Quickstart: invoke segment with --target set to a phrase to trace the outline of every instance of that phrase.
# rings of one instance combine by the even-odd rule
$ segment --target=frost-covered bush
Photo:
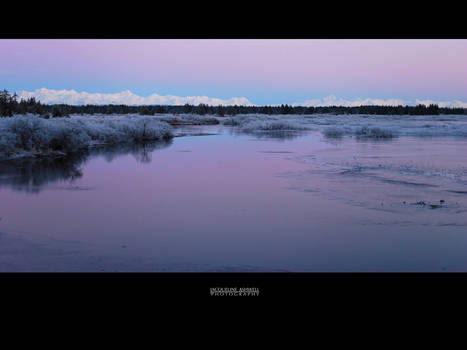
[[[241,125],[241,120],[237,117],[229,117],[224,120],[223,120],[222,124],[224,125],[233,126],[237,126]]]
[[[81,124],[83,129],[84,129],[94,142],[101,143],[116,143],[125,141],[127,138],[122,126],[122,122],[117,120],[113,120],[113,118],[97,117],[92,117],[93,119],[85,120],[89,117],[76,117],[77,122]]]
[[[225,118],[222,122],[223,125],[232,126],[240,126],[244,125],[253,121],[268,120],[276,120],[276,117],[272,116],[248,115],[237,115],[237,116]]]
[[[84,127],[78,123],[64,119],[46,120],[30,114],[25,116],[16,116],[2,122],[3,135],[10,135],[7,140],[2,142],[2,149],[16,149],[27,151],[56,150],[67,152],[75,151],[81,148],[85,148],[89,145],[91,138]],[[1,137],[5,139],[6,136]]]
[[[334,127],[330,127],[325,129],[324,128],[323,133],[324,135],[329,138],[341,138],[344,134],[344,130]]]
[[[310,130],[309,126],[303,122],[303,118],[300,118],[289,116],[253,115],[238,115],[236,116],[226,118],[222,121],[223,125],[234,126],[236,131],[238,132],[257,135],[265,133],[269,134],[276,133],[295,131]]]
[[[174,125],[182,124],[199,125],[215,125],[220,123],[218,119],[212,116],[199,115],[191,114],[182,114],[184,115],[170,116],[163,116],[159,117],[160,120],[168,123]]]
[[[287,131],[304,130],[308,130],[307,126],[288,121],[275,120],[273,121],[253,121],[248,123],[241,126],[241,131],[247,132],[256,131]]]
[[[86,128],[84,128],[78,123],[64,119],[60,119],[55,121],[47,123],[45,130],[48,135],[48,148],[61,151],[68,153],[76,151],[88,147],[92,139],[88,133]]]
[[[355,130],[355,135],[357,135],[357,137],[378,138],[391,138],[396,136],[393,132],[393,131],[387,129],[383,129],[376,127],[370,128],[366,126],[359,128]]]
[[[11,118],[0,118],[0,154],[4,157],[12,153],[60,151],[66,153],[72,153],[96,143],[114,144],[124,142],[156,141],[173,137],[171,126],[165,122],[158,120],[154,117],[126,116],[105,117],[101,116],[76,116],[69,118],[58,118],[46,119],[31,115],[18,115]]]
[[[7,130],[16,136],[16,142],[15,146],[26,150],[30,150],[33,148],[42,148],[47,147],[50,135],[43,132],[46,128],[46,124],[43,119],[29,115],[24,116],[19,116],[9,119],[5,122]]]
[[[141,117],[132,123],[128,123],[123,126],[123,130],[131,136],[134,141],[143,141],[163,139],[167,139],[170,137],[172,128],[166,123],[155,119],[151,117]]]
[[[18,136],[15,134],[8,131],[6,131],[0,130],[0,156],[7,156],[11,154],[15,149],[18,142]]]

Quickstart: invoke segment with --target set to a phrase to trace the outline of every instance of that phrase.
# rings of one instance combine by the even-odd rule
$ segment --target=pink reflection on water
[[[205,268],[228,266],[240,270],[246,265],[262,270],[333,271],[437,270],[446,265],[456,269],[467,268],[467,263],[462,252],[467,242],[462,232],[466,229],[461,217],[456,211],[465,209],[462,195],[444,191],[455,187],[447,180],[417,175],[401,175],[391,171],[393,164],[405,164],[404,155],[411,155],[418,162],[416,170],[429,160],[421,156],[428,154],[454,169],[461,158],[455,153],[449,153],[461,145],[465,148],[465,141],[424,142],[424,148],[408,137],[390,143],[358,143],[354,139],[330,144],[317,133],[284,141],[232,135],[223,132],[213,136],[195,136],[176,138],[171,146],[153,151],[151,163],[142,163],[129,154],[118,157],[109,162],[102,156],[91,158],[82,167],[83,176],[71,183],[51,184],[35,195],[4,187],[0,188],[0,232],[22,232],[32,241],[40,243],[44,236],[59,242],[79,242],[78,250],[126,260],[127,265],[114,265],[123,270],[142,270],[141,261],[151,259],[181,262]],[[412,202],[417,199],[438,200],[441,193],[447,202],[445,210],[430,211],[417,206],[403,205],[402,201]],[[354,155],[367,170],[359,173],[344,173],[342,168],[355,169]],[[435,187],[420,187],[404,184],[408,177],[413,182],[427,181]],[[383,170],[371,168],[379,163],[384,165]],[[93,270],[97,267],[90,263],[83,268]],[[144,265],[144,269],[157,269],[156,265]],[[83,258],[78,254],[70,264]]]

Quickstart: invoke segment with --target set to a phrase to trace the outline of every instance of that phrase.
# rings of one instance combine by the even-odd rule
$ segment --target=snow
[[[442,136],[454,136],[467,137],[467,115],[425,115],[421,116],[407,115],[338,115],[324,114],[302,115],[278,115],[270,116],[249,114],[225,118],[222,123],[227,126],[232,126],[241,132],[276,130],[307,130],[318,131],[328,137],[356,136],[361,137],[371,137],[418,136],[422,137],[427,136],[435,137]]]
[[[227,118],[223,121],[223,125],[239,126],[241,131],[247,132],[262,131],[281,131],[304,130],[309,130],[309,127],[305,125],[303,119],[291,118],[287,118],[280,116],[256,115],[241,115],[233,117]]]
[[[219,120],[213,116],[207,115],[185,114],[175,115],[162,114],[164,115],[155,115],[160,120],[166,122],[173,125],[181,125],[185,124],[194,125],[212,125],[219,124]]]
[[[436,115],[420,116],[398,115],[338,115],[324,114],[302,115],[263,115],[249,114],[223,118],[206,115],[206,116],[187,114],[173,116],[164,114],[153,116],[129,115],[73,115],[68,118],[59,118],[45,119],[32,115],[18,115],[11,118],[0,118],[0,158],[11,158],[34,154],[40,155],[60,152],[67,154],[98,144],[110,144],[168,139],[174,137],[172,125],[185,124],[205,125],[221,123],[241,133],[252,134],[260,136],[275,132],[304,131],[318,131],[328,138],[349,136],[362,138],[388,138],[400,136],[436,137],[441,136],[450,136],[467,137],[467,117],[463,115]]]
[[[41,155],[56,152],[72,153],[96,144],[113,144],[125,142],[135,142],[168,139],[173,137],[172,128],[169,124],[154,117],[133,115],[101,116],[73,116],[69,118],[60,118],[44,119],[36,115],[18,115],[11,118],[0,118],[0,158],[10,158],[21,155],[39,154]]]

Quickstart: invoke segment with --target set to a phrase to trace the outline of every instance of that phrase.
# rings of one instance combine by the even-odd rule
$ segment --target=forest
[[[427,106],[420,104],[416,106],[364,106],[350,107],[338,106],[318,107],[292,106],[285,104],[278,106],[210,106],[205,104],[193,105],[144,105],[140,106],[118,105],[78,105],[56,104],[52,105],[44,104],[34,98],[18,100],[16,92],[12,94],[3,89],[0,93],[0,117],[10,117],[16,114],[37,114],[46,118],[67,116],[71,114],[91,115],[96,114],[137,114],[144,115],[167,114],[187,114],[229,116],[240,114],[259,114],[274,115],[289,114],[293,115],[326,114],[360,114],[383,115],[428,115],[451,114],[467,114],[467,108],[456,108],[440,107],[434,104]]]

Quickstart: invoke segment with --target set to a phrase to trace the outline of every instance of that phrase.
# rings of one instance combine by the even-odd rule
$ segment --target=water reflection
[[[83,176],[82,168],[92,157],[103,156],[109,163],[117,157],[130,154],[140,163],[150,163],[152,160],[152,154],[155,150],[169,147],[172,143],[171,139],[170,141],[157,142],[141,144],[124,144],[95,148],[85,152],[75,154],[65,157],[52,159],[48,158],[30,159],[19,159],[0,162],[0,188],[5,187],[10,188],[17,191],[31,193],[38,193],[46,188],[49,184],[59,182],[65,182],[72,183]]]
[[[337,145],[348,138],[355,138],[356,142],[363,143],[382,143],[387,142],[385,143],[393,142],[397,140],[398,136],[384,137],[364,137],[352,135],[345,135],[344,133],[340,133],[325,132],[323,135],[323,141],[333,144]]]
[[[91,151],[91,156],[101,156],[109,162],[120,156],[130,154],[140,163],[150,163],[152,160],[152,154],[155,150],[160,149],[166,148],[172,145],[172,140],[166,140],[168,141],[163,141],[147,143],[140,143],[120,144],[109,146],[97,148]]]
[[[296,138],[307,135],[309,133],[305,131],[291,130],[270,130],[244,131],[234,128],[229,128],[228,134],[234,136],[245,135],[254,136],[256,139],[267,140],[283,141],[296,139]]]
[[[53,159],[36,159],[14,160],[0,163],[0,187],[8,187],[17,191],[21,191],[31,193],[38,193],[49,183],[51,183],[65,180],[71,182],[83,176],[81,167],[86,161],[89,155],[85,154],[76,154],[69,157]]]
[[[367,137],[360,137],[356,136],[355,139],[357,143],[365,143],[369,144],[374,143],[372,144],[384,143],[388,143],[395,142],[398,138],[398,136],[386,137],[375,138]]]

